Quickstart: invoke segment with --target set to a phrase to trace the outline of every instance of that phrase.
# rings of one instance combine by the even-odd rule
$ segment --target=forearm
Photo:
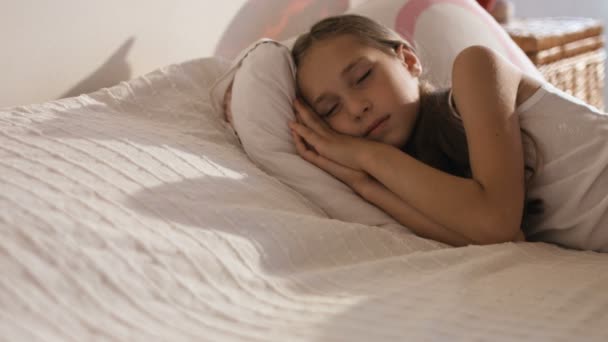
[[[500,234],[496,230],[503,229],[497,226],[499,221],[494,214],[483,187],[474,180],[454,176],[429,166],[404,153],[392,146],[384,144],[374,144],[364,155],[361,161],[362,168],[400,198],[426,217],[432,217],[439,225],[447,228],[478,243],[492,243]]]
[[[377,184],[369,184],[359,192],[361,196],[381,209],[391,216],[401,224],[419,236],[459,247],[468,245],[474,243],[470,239],[456,232],[449,230],[430,219],[408,204],[392,192],[379,182],[374,182]]]

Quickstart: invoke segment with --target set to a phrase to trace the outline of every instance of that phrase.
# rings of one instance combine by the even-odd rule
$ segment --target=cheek
[[[418,93],[418,85],[417,78],[414,77],[400,65],[396,65],[387,69],[385,74],[383,82],[386,86],[387,95],[389,93],[392,99],[402,105],[417,101]]]
[[[339,115],[335,115],[328,120],[326,121],[331,128],[337,132],[345,134],[353,135],[354,133],[351,131],[353,130],[352,123],[348,122],[342,115],[338,114]]]
[[[404,89],[404,85],[397,80],[388,78],[379,83],[378,86],[371,89],[369,95],[372,100],[373,98],[375,109],[384,112],[393,112],[397,110],[408,102],[407,90]]]
[[[406,104],[415,101],[417,96],[417,84],[412,78],[407,75],[397,75],[391,78],[391,86],[392,94],[396,100],[402,104]]]

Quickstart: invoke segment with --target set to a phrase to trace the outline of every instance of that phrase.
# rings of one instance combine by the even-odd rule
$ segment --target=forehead
[[[348,35],[343,35],[319,41],[314,43],[301,61],[298,70],[298,85],[304,96],[311,100],[311,97],[316,96],[323,91],[326,86],[328,87],[339,80],[343,69],[351,62],[361,57],[373,58],[378,53],[382,53],[378,49],[363,43],[355,37]]]
[[[335,59],[348,58],[354,52],[362,50],[368,50],[373,49],[367,45],[369,44],[364,44],[361,40],[352,35],[341,35],[314,42],[300,64],[309,64],[320,58],[326,58]]]

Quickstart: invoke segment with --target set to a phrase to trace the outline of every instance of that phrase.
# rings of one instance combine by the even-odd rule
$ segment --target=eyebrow
[[[361,61],[365,59],[366,58],[362,56],[352,61],[342,70],[341,75],[343,77],[349,72]],[[313,105],[316,105],[325,99],[328,95],[325,93],[323,94],[322,94],[313,101]]]

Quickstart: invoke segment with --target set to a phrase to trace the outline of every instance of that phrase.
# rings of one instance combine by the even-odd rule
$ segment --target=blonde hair
[[[412,135],[402,150],[423,162],[436,168],[457,176],[466,177],[472,176],[468,154],[468,149],[465,131],[461,120],[457,119],[450,111],[449,98],[449,89],[437,89],[427,81],[421,80],[419,84],[420,96],[420,108]],[[329,17],[318,22],[311,27],[310,31],[299,36],[295,42],[291,52],[296,66],[300,65],[307,53],[316,42],[344,35],[350,35],[357,38],[363,44],[375,47],[388,54],[396,54],[396,49],[402,45],[416,54],[414,47],[397,33],[389,28],[373,20],[363,16],[349,14]],[[529,199],[526,195],[521,226],[525,233],[528,229],[531,216],[542,213],[543,209],[542,201],[538,199]],[[534,145],[534,152],[535,166],[525,165],[526,181],[526,187],[534,176],[539,166],[540,156],[534,140],[526,131],[522,129],[522,136]]]

